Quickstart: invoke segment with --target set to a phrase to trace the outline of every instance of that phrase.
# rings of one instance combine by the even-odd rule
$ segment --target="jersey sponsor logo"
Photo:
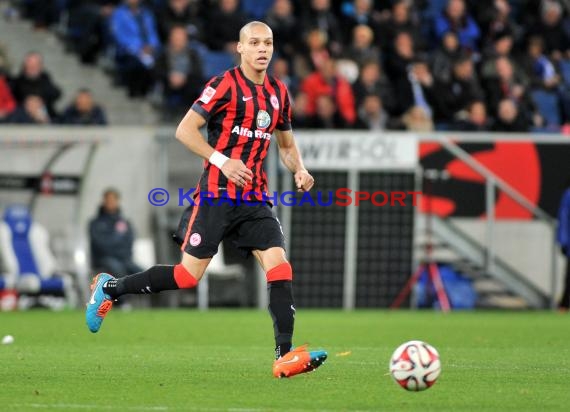
[[[238,134],[238,135],[246,137],[254,137],[259,139],[263,139],[270,140],[271,136],[271,134],[270,133],[262,132],[261,130],[257,130],[253,131],[248,128],[237,126],[236,126],[232,129],[232,133]]]
[[[201,238],[200,234],[196,233],[194,233],[190,236],[190,240],[189,241],[191,246],[198,246],[201,242],[202,239]]]
[[[203,92],[199,100],[205,104],[208,104],[212,98],[215,95],[216,91],[217,90],[211,87],[209,85]]]
[[[267,128],[270,124],[271,122],[271,118],[269,114],[264,110],[259,110],[256,121],[257,121],[257,127],[263,129]]]
[[[271,95],[270,100],[271,104],[275,110],[278,110],[279,108],[279,103],[278,99],[276,95]]]
[[[248,96],[250,97],[243,96],[242,99],[245,103],[246,102],[252,99],[254,97],[252,96]]]

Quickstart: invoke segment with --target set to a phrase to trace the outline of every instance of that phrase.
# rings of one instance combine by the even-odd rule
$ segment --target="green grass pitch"
[[[271,411],[570,411],[570,315],[546,312],[489,312],[451,313],[400,311],[328,311],[300,309],[297,314],[295,344],[309,342],[313,348],[323,347],[329,351],[329,360],[316,372],[279,380],[271,376],[273,350],[271,321],[267,312],[251,310],[216,310],[201,312],[194,310],[112,311],[98,334],[91,334],[85,326],[83,311],[59,312],[36,311],[0,314],[0,337],[10,333],[16,338],[12,345],[0,345],[0,410],[7,411]],[[426,340],[439,350],[442,361],[442,373],[437,383],[427,391],[416,393],[403,391],[387,374],[390,355],[399,344],[412,339]]]

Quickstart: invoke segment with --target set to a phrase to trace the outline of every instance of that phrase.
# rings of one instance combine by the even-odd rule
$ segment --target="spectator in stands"
[[[3,75],[9,76],[11,72],[12,68],[12,65],[8,55],[7,48],[4,44],[0,42],[0,74],[5,74]]]
[[[156,13],[156,17],[160,39],[162,44],[167,43],[171,32],[174,27],[179,26],[185,28],[190,38],[203,41],[202,35],[204,27],[202,20],[198,16],[199,8],[198,10],[199,2],[190,0],[170,0],[162,2]]]
[[[515,64],[512,58],[512,53],[514,41],[512,35],[509,31],[505,31],[496,33],[485,50],[484,50],[482,59],[483,61],[481,69],[481,77],[487,79],[497,75],[495,62],[500,57],[505,57],[509,59],[514,66]],[[515,71],[518,71],[515,65]]]
[[[106,45],[107,27],[107,20],[112,13],[115,7],[119,4],[120,0],[69,0],[68,7],[67,26],[65,36],[68,48],[77,53],[82,63],[89,64],[95,63]]]
[[[483,101],[477,100],[470,103],[467,110],[467,117],[458,120],[450,127],[452,130],[465,131],[469,132],[484,131],[490,130],[491,125],[487,113],[486,107]]]
[[[435,25],[435,31],[439,42],[445,33],[451,31],[457,34],[461,47],[476,52],[479,48],[478,43],[480,36],[480,31],[479,27],[475,21],[467,12],[464,0],[449,0],[445,10],[436,18]]]
[[[309,7],[303,7],[303,15],[301,19],[301,30],[303,33],[307,33],[313,29],[318,28],[326,33],[329,47],[335,56],[338,56],[342,51],[342,46],[344,41],[340,24],[332,9],[330,0],[311,0]]]
[[[297,91],[298,87],[298,80],[290,74],[289,65],[288,61],[284,58],[278,57],[277,58],[273,57],[271,65],[271,74],[285,84],[290,94],[295,95]]]
[[[33,21],[35,29],[46,29],[59,21],[60,11],[61,13],[62,2],[57,0],[28,0],[21,2],[23,10],[23,15]]]
[[[156,68],[159,81],[162,84],[165,108],[176,112],[185,111],[199,95],[203,86],[203,72],[201,59],[197,52],[189,46],[187,30],[182,26],[176,26],[171,29],[167,47],[162,52],[158,59]]]
[[[414,61],[416,54],[413,39],[409,32],[399,32],[394,40],[393,49],[385,63],[385,69],[388,76],[393,82],[397,82],[403,77],[407,76],[407,70],[410,64]]]
[[[389,81],[382,73],[380,64],[376,61],[369,61],[364,64],[360,71],[359,77],[353,85],[353,90],[357,106],[361,106],[366,97],[370,95],[375,95],[379,97],[385,110],[391,113],[397,108],[397,102],[395,98],[394,91]]]
[[[73,103],[68,106],[61,117],[61,123],[68,125],[80,125],[84,126],[91,125],[106,125],[107,123],[106,116],[102,108],[94,102],[93,95],[89,89],[83,88],[84,89],[79,89],[74,99]]]
[[[359,25],[367,25],[372,31],[375,38],[382,42],[385,40],[380,37],[381,21],[381,14],[373,9],[374,2],[371,0],[354,0],[350,6],[349,10],[344,14],[342,23],[345,39],[350,39],[354,31],[354,28]]]
[[[426,115],[431,118],[438,113],[434,113],[438,105],[438,99],[437,92],[434,87],[435,82],[425,59],[417,58],[405,71],[403,76],[399,77],[395,87],[396,99],[398,105],[395,112],[396,115],[401,115],[415,106],[421,107]]]
[[[311,73],[320,68],[324,63],[330,59],[331,54],[327,46],[327,37],[326,32],[317,28],[312,30],[311,30],[306,34],[304,46],[297,54],[294,60],[294,70],[298,77],[302,79],[306,77]]]
[[[359,25],[354,27],[352,37],[352,44],[345,50],[344,57],[349,59],[357,63],[360,69],[366,61],[375,61],[380,62],[380,51],[374,44],[374,33],[372,29],[365,25]]]
[[[274,38],[278,40],[274,43],[275,53],[279,56],[283,57],[292,62],[296,52],[295,48],[301,45],[300,36],[298,32],[299,26],[293,12],[293,7],[290,0],[275,0],[273,7],[269,12],[266,18],[266,22],[272,28]]]
[[[462,51],[456,34],[452,32],[448,32],[444,34],[441,44],[437,50],[433,54],[431,65],[432,72],[438,81],[443,82],[447,82],[451,81],[453,64],[461,55]]]
[[[133,260],[133,247],[135,238],[135,234],[132,226],[128,219],[123,217],[120,207],[120,195],[118,190],[111,188],[104,191],[102,204],[100,205],[98,215],[89,223],[89,232],[91,252],[91,263],[94,269],[123,276],[138,272],[142,270]]]
[[[0,123],[6,120],[9,115],[16,109],[16,102],[9,87],[6,77],[0,68]]]
[[[530,88],[533,90],[542,89],[550,92],[556,95],[560,103],[559,105],[563,116],[562,122],[570,122],[570,85],[563,81],[562,77],[558,72],[555,65],[547,56],[544,52],[544,41],[542,36],[531,36],[528,40],[527,52],[522,61],[521,66],[528,75],[530,79]]]
[[[409,33],[417,50],[421,50],[425,47],[420,28],[418,23],[411,18],[411,2],[408,0],[395,0],[392,5],[390,17],[386,21],[382,23],[378,39],[386,50],[393,45],[395,39],[399,33],[404,32]]]
[[[150,10],[141,5],[141,0],[125,0],[123,4],[116,8],[110,18],[111,33],[116,47],[116,59],[119,70],[123,76],[122,80],[127,84],[129,97],[136,97],[145,96],[152,85],[153,72],[155,65],[156,55],[160,47],[160,43],[153,15]]]
[[[28,96],[33,95],[39,96],[47,108],[49,116],[53,118],[56,117],[55,102],[61,97],[61,92],[58,86],[54,84],[49,73],[44,68],[43,59],[41,54],[37,52],[30,52],[25,56],[20,74],[11,82],[11,89],[16,100],[21,106]]]
[[[498,132],[528,132],[530,128],[527,120],[523,114],[519,110],[516,104],[510,99],[502,99],[498,105],[497,117],[492,130]]]
[[[478,10],[476,14],[478,20],[481,24],[481,32],[483,33],[482,44],[483,50],[492,44],[498,34],[506,32],[510,34],[515,44],[519,44],[522,39],[523,31],[521,27],[515,22],[512,13],[512,8],[508,0],[490,0],[486,1],[479,1],[473,4]]]
[[[17,107],[18,108],[8,116],[6,120],[7,123],[37,125],[43,125],[52,123],[48,110],[41,97],[41,96],[31,94],[26,96],[23,103]]]
[[[519,15],[519,19],[523,26],[527,29],[527,28],[535,26],[540,19],[540,13],[543,1],[545,0],[527,0],[523,2],[520,8]]]
[[[505,99],[510,99],[518,105],[517,110],[523,118],[527,119],[535,125],[539,127],[541,122],[536,112],[536,108],[527,91],[524,81],[516,76],[512,65],[508,58],[504,57],[500,57],[495,61],[497,76],[489,80],[486,88],[488,104],[490,111],[497,113],[499,102]]]
[[[247,16],[240,10],[238,0],[220,0],[216,7],[214,5],[208,19],[209,23],[206,28],[207,34],[207,43],[210,48],[214,50],[222,50],[233,54],[236,53],[236,39],[238,39],[240,30],[248,21]]]
[[[365,97],[362,103],[358,108],[358,117],[354,128],[378,131],[382,131],[386,128],[386,124],[388,120],[388,115],[384,109],[382,102],[379,96],[374,94],[372,94]]]
[[[340,129],[345,127],[346,123],[340,115],[334,100],[331,95],[321,94],[316,99],[316,104],[315,112],[310,121],[310,128],[319,129]]]
[[[417,106],[413,106],[405,112],[399,119],[389,122],[389,128],[392,130],[404,130],[418,132],[428,132],[434,130],[434,125],[430,115],[421,107]]]
[[[559,309],[563,311],[568,311],[570,306],[570,178],[568,178],[566,182],[564,191],[561,197],[558,213],[557,242],[566,261],[564,284],[564,289],[558,305]]]
[[[570,58],[570,35],[566,29],[562,17],[562,7],[559,3],[552,1],[543,1],[540,12],[541,19],[529,30],[530,34],[542,36],[545,42],[545,50],[551,59],[558,61],[564,58]]]
[[[454,120],[466,109],[470,103],[476,100],[482,100],[484,97],[483,91],[476,77],[474,67],[470,55],[463,53],[453,64],[452,75],[449,81],[436,84],[440,114],[443,119]]]
[[[353,125],[356,119],[356,114],[354,96],[350,84],[336,72],[336,61],[331,58],[324,62],[319,70],[311,74],[305,78],[301,85],[301,90],[308,96],[307,113],[312,116],[316,113],[318,97],[325,95],[330,96],[337,108],[340,117],[344,123],[344,126],[349,127]]]
[[[528,39],[527,54],[523,57],[521,65],[529,77],[530,81],[530,87],[534,89],[541,89],[552,90],[557,89],[561,82],[561,78],[552,62],[544,53],[544,40],[542,36],[532,36]]]
[[[302,92],[298,92],[295,96],[292,106],[293,117],[292,115],[293,127],[296,129],[303,129],[310,128],[311,124],[311,117],[307,114],[308,96]]]

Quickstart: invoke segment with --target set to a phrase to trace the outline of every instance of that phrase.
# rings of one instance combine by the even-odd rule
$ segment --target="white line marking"
[[[186,406],[182,407],[154,406],[134,406],[112,405],[84,404],[51,404],[28,403],[24,404],[17,404],[3,405],[8,407],[15,408],[59,410],[72,409],[112,410],[147,411],[195,411],[218,412],[255,412],[274,411],[275,407],[267,408],[219,408],[197,407]],[[333,412],[339,410],[333,409],[301,409],[293,408],[290,412]],[[374,410],[355,410],[352,412],[369,412]]]

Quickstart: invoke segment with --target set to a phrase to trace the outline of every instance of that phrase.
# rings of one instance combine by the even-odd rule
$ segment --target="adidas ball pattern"
[[[414,340],[405,343],[399,346],[394,352],[391,358],[389,367],[391,375],[398,384],[405,389],[411,391],[423,391],[434,385],[440,374],[441,366],[439,355],[436,349],[425,342]]]

